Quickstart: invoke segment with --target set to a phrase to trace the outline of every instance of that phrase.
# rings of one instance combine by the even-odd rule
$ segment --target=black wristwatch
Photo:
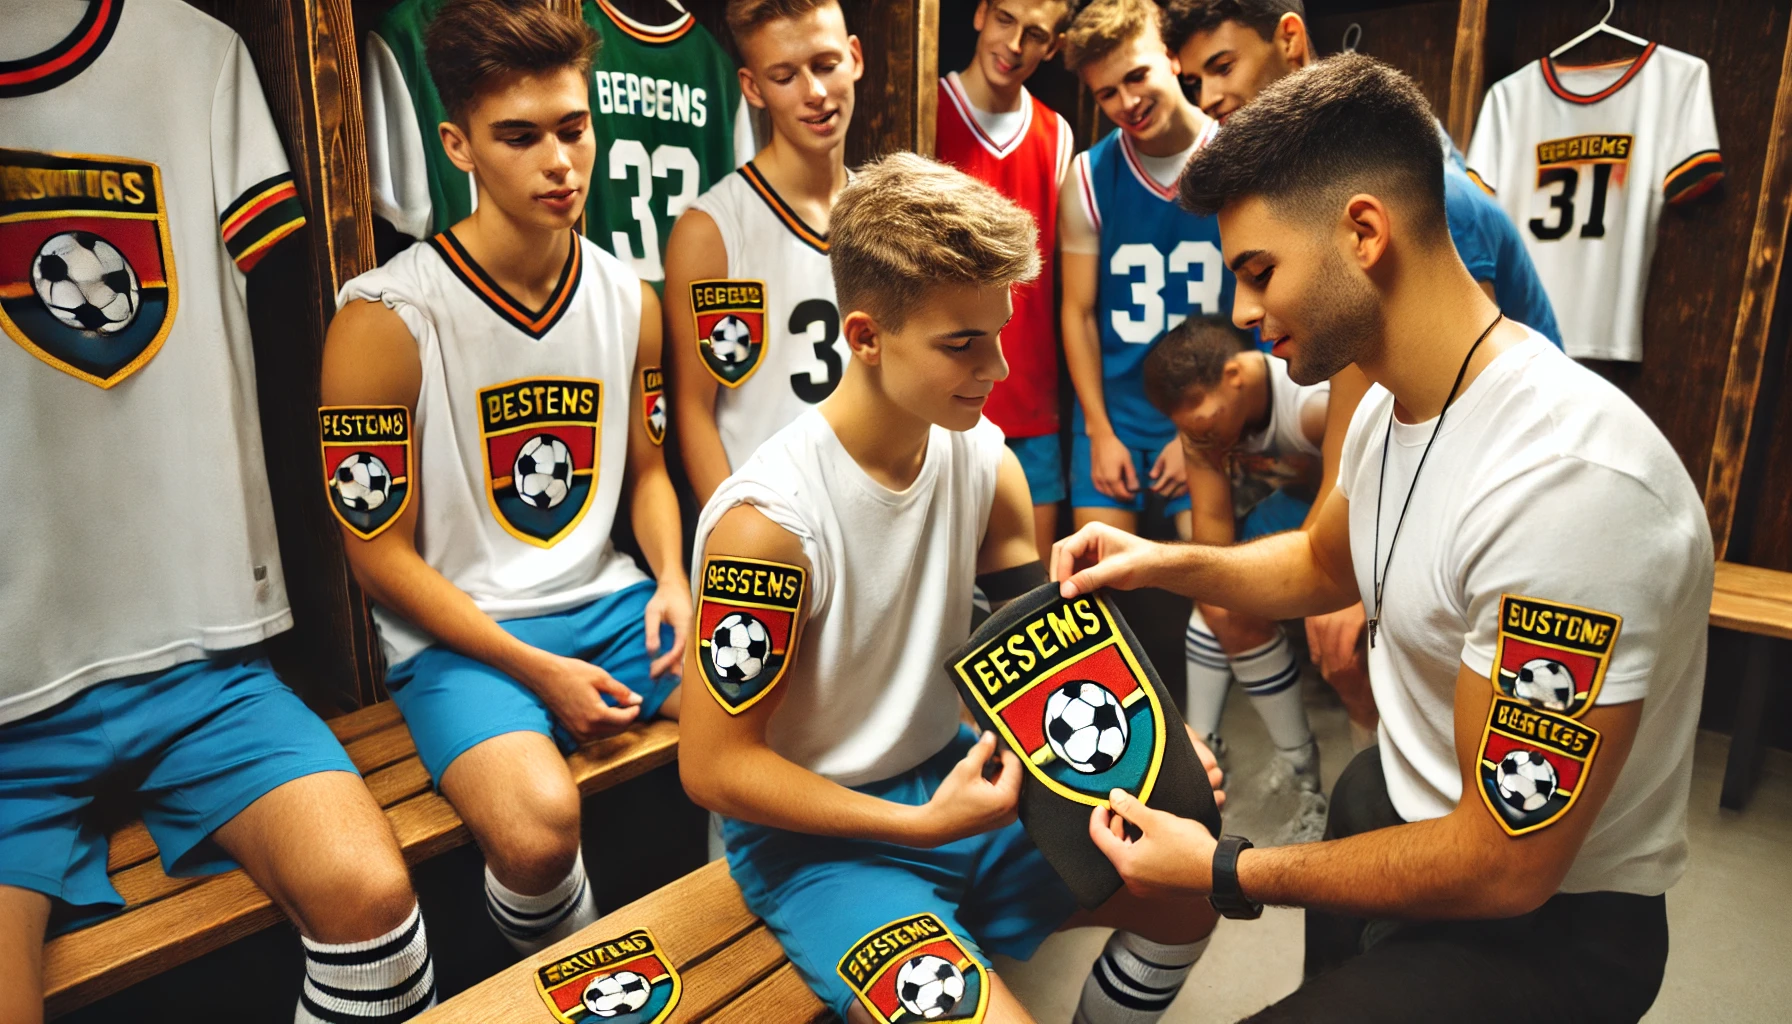
[[[1243,894],[1237,876],[1237,861],[1241,851],[1253,848],[1252,842],[1244,837],[1233,835],[1222,835],[1218,841],[1212,863],[1212,891],[1208,901],[1220,915],[1228,918],[1249,920],[1260,918],[1263,908],[1262,903],[1251,900]]]

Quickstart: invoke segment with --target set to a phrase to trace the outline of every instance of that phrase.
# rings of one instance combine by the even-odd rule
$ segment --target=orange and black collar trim
[[[768,206],[800,240],[821,253],[826,254],[829,250],[827,234],[815,231],[806,224],[772,187],[753,162],[749,161],[737,170]]]
[[[541,310],[532,311],[505,291],[474,260],[449,229],[437,234],[428,241],[456,276],[496,313],[521,331],[538,340],[551,330],[569,307],[582,275],[582,256],[578,236],[574,233],[571,240],[571,249],[558,281]]]
[[[0,98],[16,97],[47,91],[68,82],[87,68],[106,48],[118,24],[124,0],[93,0],[80,22],[65,38],[48,50],[19,60],[0,62]]]
[[[630,18],[617,9],[607,0],[595,0],[595,6],[621,32],[643,43],[658,45],[672,42],[686,35],[696,24],[694,16],[687,11],[679,18],[668,24],[660,26],[648,26]]]
[[[1539,62],[1545,82],[1556,96],[1570,102],[1585,105],[1594,104],[1617,93],[1636,76],[1655,51],[1658,45],[1652,41],[1640,54],[1630,60],[1628,69],[1613,83],[1596,93],[1585,95],[1571,92],[1558,79],[1558,66],[1547,56]],[[1611,62],[1610,65],[1562,66],[1561,70],[1580,70],[1604,66],[1615,66],[1621,62]]]

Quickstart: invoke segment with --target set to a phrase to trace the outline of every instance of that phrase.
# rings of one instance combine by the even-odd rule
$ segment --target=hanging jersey
[[[1665,203],[1685,202],[1710,189],[1724,175],[1705,61],[1655,43],[1632,60],[1577,68],[1537,61],[1495,84],[1485,98],[1469,153],[1469,167],[1517,224],[1554,307],[1567,354],[1575,357],[1633,361],[1642,359],[1642,312],[1659,216]]]
[[[0,234],[0,416],[13,440],[0,454],[8,499],[0,558],[0,724],[46,709],[101,681],[151,671],[263,640],[291,624],[264,461],[243,275],[304,221],[287,161],[247,50],[225,25],[178,0],[99,0],[86,6],[30,0],[0,2]]]
[[[1072,180],[1085,213],[1099,235],[1097,314],[1100,335],[1104,401],[1115,432],[1130,449],[1158,449],[1177,436],[1174,425],[1145,398],[1142,376],[1144,358],[1167,330],[1192,315],[1230,315],[1234,278],[1223,262],[1216,218],[1196,216],[1179,206],[1175,181],[1161,182],[1151,174],[1126,133],[1116,129],[1074,160]],[[1075,412],[1074,431],[1084,431],[1080,402]],[[1184,159],[1203,143],[1198,139]]]
[[[1309,502],[1315,498],[1322,467],[1322,450],[1306,436],[1301,423],[1308,409],[1316,405],[1322,410],[1330,397],[1330,380],[1304,386],[1291,381],[1285,360],[1270,354],[1262,354],[1269,397],[1269,420],[1261,430],[1243,434],[1229,452],[1235,518],[1241,519],[1273,492],[1287,490],[1291,496]]]
[[[626,465],[632,377],[637,356],[641,301],[638,279],[620,262],[585,239],[575,237],[562,278],[540,309],[529,309],[498,286],[448,231],[349,281],[338,295],[338,307],[356,299],[382,302],[399,316],[417,342],[423,373],[414,422],[421,499],[414,542],[421,557],[496,620],[566,611],[646,578],[630,557],[613,549],[610,538]],[[375,609],[389,664],[396,664],[432,643],[431,636],[383,608]]]
[[[750,162],[699,198],[692,206],[714,219],[727,255],[727,280],[692,283],[700,359],[720,383],[714,409],[720,436],[731,467],[740,467],[761,443],[833,392],[843,374],[849,354],[841,332],[825,236],[804,224]]]
[[[767,725],[766,741],[780,756],[845,786],[856,786],[887,779],[917,766],[951,742],[959,727],[957,694],[942,668],[951,652],[969,636],[977,556],[988,522],[1004,445],[1000,430],[986,420],[965,433],[932,426],[923,464],[914,482],[899,493],[876,483],[849,455],[820,411],[810,410],[770,439],[716,490],[699,518],[694,546],[699,553],[722,515],[735,505],[749,504],[798,539],[811,565],[807,613],[796,658],[780,683],[785,696]]]
[[[984,413],[1012,439],[1052,434],[1058,430],[1057,320],[1055,304],[1055,266],[1058,189],[1073,153],[1073,138],[1068,122],[1023,89],[1020,112],[1011,125],[992,123],[994,117],[973,107],[955,71],[941,80],[936,145],[936,157],[987,183],[1033,215],[1039,230],[1041,273],[1035,280],[1013,288],[1013,316],[1001,335],[1002,350],[1011,370],[1008,378],[995,386]]]
[[[688,12],[666,26],[646,26],[624,16],[606,1],[586,0],[582,15],[601,37],[589,95],[598,147],[587,208],[586,235],[628,262],[642,278],[658,284],[663,278],[660,253],[673,222],[698,194],[754,153],[751,128],[732,63],[716,41]],[[424,33],[445,0],[401,0],[387,11],[365,41],[361,72],[374,212],[413,237],[423,238],[466,218],[477,202],[472,177],[451,164],[441,146],[436,126],[449,117],[426,67]]]

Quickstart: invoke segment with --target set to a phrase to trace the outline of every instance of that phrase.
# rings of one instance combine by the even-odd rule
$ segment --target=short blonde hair
[[[741,45],[746,37],[759,28],[772,21],[799,18],[814,10],[826,6],[839,6],[838,0],[727,0],[724,17],[737,46]]]
[[[1093,0],[1075,16],[1066,35],[1064,50],[1065,67],[1073,72],[1089,64],[1100,60],[1150,29],[1162,35],[1164,19],[1163,9],[1151,0]]]
[[[830,217],[829,256],[839,309],[866,311],[888,329],[898,329],[920,303],[930,285],[945,284],[995,287],[1030,281],[1039,275],[1038,227],[1031,215],[988,185],[951,167],[911,153],[896,153],[861,169],[839,198]]]

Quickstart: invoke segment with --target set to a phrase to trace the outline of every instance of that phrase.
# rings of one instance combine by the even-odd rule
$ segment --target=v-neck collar
[[[570,250],[556,285],[540,309],[532,310],[504,290],[471,256],[450,229],[438,234],[428,241],[456,276],[492,310],[519,330],[538,340],[551,330],[568,308],[581,278],[582,255],[577,234],[571,232]]]
[[[739,172],[765,203],[793,234],[806,244],[823,254],[829,253],[828,234],[813,229],[788,205],[765,178],[754,162],[750,161],[739,168]]]
[[[117,26],[124,0],[93,0],[81,20],[63,40],[46,50],[18,60],[0,62],[0,98],[18,97],[47,91],[70,81],[91,65],[106,48]]]

